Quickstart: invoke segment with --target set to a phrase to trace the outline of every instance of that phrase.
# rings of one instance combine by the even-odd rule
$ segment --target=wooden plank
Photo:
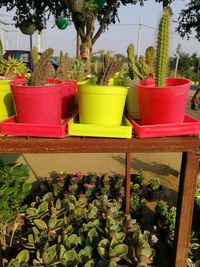
[[[188,252],[190,239],[190,235],[192,223],[195,193],[196,189],[197,177],[199,170],[199,157],[197,154],[184,152],[182,159],[180,179],[179,186],[178,196],[177,211],[177,215],[175,233],[175,253],[173,261],[174,261],[172,266],[179,267],[186,267],[187,265],[186,261],[188,256]]]
[[[171,137],[140,139],[132,138],[134,139],[120,139],[98,138],[88,138],[70,137],[62,139],[35,138],[15,137],[0,137],[0,153],[104,153],[145,152],[176,152],[193,151],[200,147],[200,138],[189,136],[184,137]]]

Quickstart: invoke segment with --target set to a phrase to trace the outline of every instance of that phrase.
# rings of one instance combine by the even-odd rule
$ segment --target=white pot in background
[[[137,86],[136,85],[138,81],[136,80],[125,80],[123,84],[125,86],[129,88],[128,91],[127,95],[125,108],[128,113],[134,119],[140,119],[140,110],[138,98]]]

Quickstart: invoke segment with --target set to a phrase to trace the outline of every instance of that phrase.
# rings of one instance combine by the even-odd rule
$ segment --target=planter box
[[[148,125],[141,125],[140,122],[141,121],[133,120],[130,115],[126,114],[133,127],[136,137],[141,138],[157,137],[170,136],[177,136],[192,135],[196,135],[200,134],[200,121],[190,116],[186,115],[185,115],[183,123],[162,124]]]
[[[85,124],[81,124],[79,121],[79,115],[77,114],[76,116],[69,121],[68,128],[68,135],[75,136],[84,136],[101,137],[120,138],[131,138],[132,136],[132,128],[131,124],[128,119],[124,116],[122,122],[123,123],[119,126],[109,126],[103,125]]]

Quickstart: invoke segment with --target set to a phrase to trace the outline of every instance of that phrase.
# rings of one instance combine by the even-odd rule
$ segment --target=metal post
[[[174,76],[175,78],[177,75],[177,73],[179,61],[181,49],[181,45],[179,42],[176,50],[177,54],[175,69]]]
[[[80,57],[79,56],[80,44],[80,38],[78,30],[77,31],[76,45],[76,58]]]
[[[126,174],[125,172],[126,180],[126,187],[125,204],[125,213],[128,214],[130,213],[130,192],[131,180],[130,176],[131,177],[130,171],[131,167],[131,153],[127,152],[126,153],[126,157],[125,161],[126,167]]]
[[[33,69],[32,58],[30,55],[30,70],[32,74]],[[32,51],[32,35],[30,35],[30,54]]]
[[[140,16],[139,23],[138,36],[137,51],[137,60],[139,60],[140,53],[141,41],[142,26],[142,19]]]

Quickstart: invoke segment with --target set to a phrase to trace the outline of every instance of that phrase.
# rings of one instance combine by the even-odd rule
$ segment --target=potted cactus
[[[13,94],[17,115],[17,121],[20,123],[44,124],[59,125],[61,122],[61,108],[62,86],[62,81],[58,79],[50,80],[48,82],[47,78],[54,77],[55,71],[50,61],[53,54],[53,49],[49,48],[43,53],[35,66],[34,70],[29,80],[23,83],[18,84],[11,82],[11,89]]]
[[[140,119],[140,114],[138,98],[138,94],[136,85],[139,79],[140,80],[146,79],[154,77],[154,65],[155,51],[154,47],[151,46],[147,48],[145,53],[145,57],[141,56],[139,57],[139,61],[136,61],[135,56],[135,52],[134,45],[130,43],[127,49],[128,65],[128,79],[124,79],[123,85],[130,87],[129,88],[126,100],[126,110],[133,119]]]
[[[23,75],[27,72],[27,68],[25,64],[20,61],[14,59],[10,57],[7,60],[3,59],[3,46],[0,40],[0,120],[4,120],[15,113],[13,98],[10,87],[10,81],[15,79]]]
[[[182,78],[166,78],[168,61],[169,41],[171,11],[170,7],[165,7],[159,25],[157,41],[156,59],[155,72],[155,79],[150,79],[139,81],[138,86],[139,101],[140,105],[141,124],[159,124],[182,123],[184,119],[188,93],[190,86],[190,81],[186,79]]]
[[[71,110],[72,111],[73,110],[75,102],[75,98],[76,92],[77,82],[83,81],[86,77],[85,70],[85,66],[84,62],[80,59],[77,59],[71,58],[66,54],[68,53],[65,54],[61,51],[60,53],[59,66],[56,72],[55,77],[64,81],[63,85],[62,96],[62,118],[64,118],[68,116]]]
[[[112,86],[108,85],[109,80],[112,75],[119,70],[122,65],[122,60],[111,55],[107,53],[107,54],[102,55],[102,64],[99,70],[97,79],[96,84],[78,84],[78,95],[79,115],[79,119],[81,123],[86,124],[95,124],[102,125],[117,126],[121,125],[124,108],[127,93],[128,89],[123,86]]]

